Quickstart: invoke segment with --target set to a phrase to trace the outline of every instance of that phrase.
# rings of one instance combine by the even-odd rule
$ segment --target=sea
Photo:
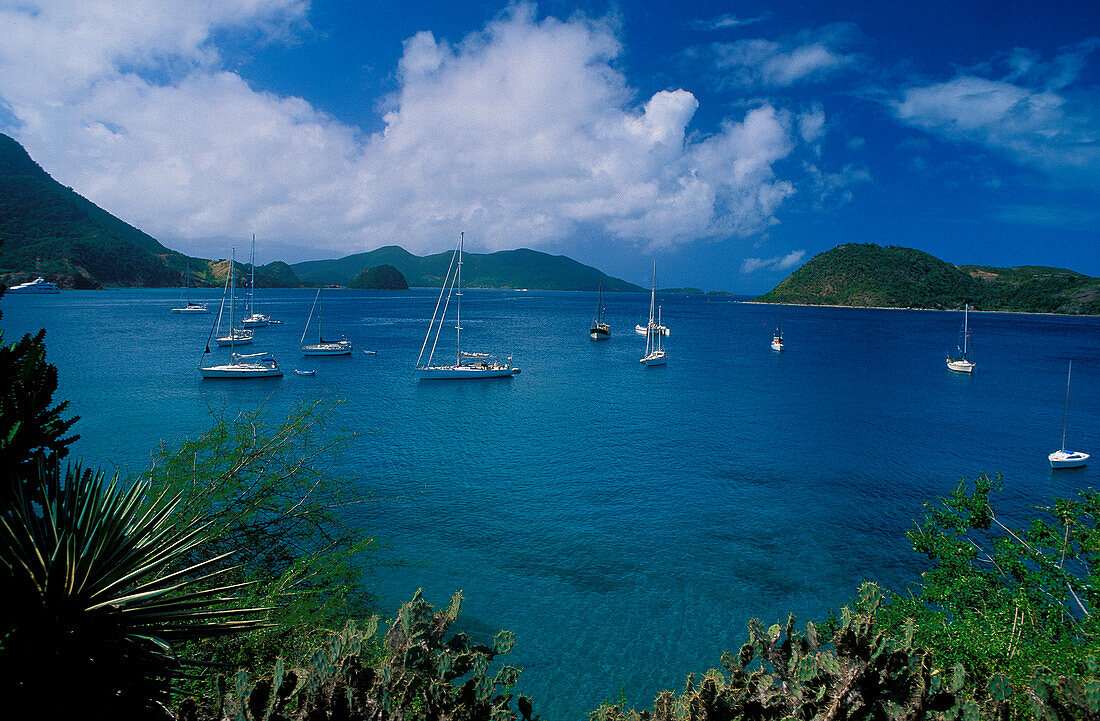
[[[819,620],[852,599],[863,580],[901,591],[914,586],[927,566],[904,537],[928,503],[981,473],[1004,474],[1004,490],[993,499],[1001,520],[1022,525],[1055,497],[1071,497],[1100,477],[1100,318],[972,312],[969,318],[976,368],[972,376],[949,371],[944,364],[964,319],[961,312],[760,305],[725,296],[658,293],[670,361],[663,368],[640,365],[646,339],[633,329],[648,316],[649,293],[605,293],[611,339],[595,343],[587,333],[598,299],[593,293],[467,289],[462,304],[463,348],[511,357],[523,372],[509,380],[419,381],[414,371],[439,291],[325,291],[325,336],[346,335],[356,346],[352,357],[306,358],[297,349],[315,294],[307,289],[256,291],[255,309],[284,322],[258,329],[250,352],[270,351],[287,373],[281,380],[201,380],[198,370],[215,315],[173,315],[179,291],[141,289],[4,296],[0,301],[5,342],[45,327],[48,360],[60,369],[59,398],[79,417],[74,455],[90,465],[131,475],[147,467],[157,446],[202,434],[214,417],[263,406],[274,423],[296,404],[326,395],[345,401],[331,410],[330,427],[356,436],[331,467],[361,489],[361,502],[348,510],[349,521],[384,543],[392,564],[371,568],[366,581],[389,616],[419,588],[439,607],[461,588],[465,599],[459,628],[482,640],[505,628],[517,636],[507,660],[523,669],[518,687],[547,721],[579,720],[605,700],[647,709],[660,689],[681,689],[687,674],[718,666],[721,653],[745,643],[747,621]],[[1073,360],[1066,445],[1095,454],[1090,468],[1051,471],[1046,456],[1061,445],[1069,360]],[[454,359],[454,323],[446,322],[436,347],[436,363]],[[770,350],[772,333],[781,321],[786,350]],[[220,292],[202,289],[191,294],[217,308]]]

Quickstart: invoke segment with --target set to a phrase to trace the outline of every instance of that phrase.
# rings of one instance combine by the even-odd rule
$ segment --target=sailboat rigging
[[[667,361],[667,353],[661,348],[661,337],[668,334],[662,331],[663,326],[661,320],[660,307],[657,308],[657,318],[655,323],[654,315],[655,293],[655,262],[654,265],[651,292],[651,299],[648,322],[645,330],[646,340],[646,346],[645,355],[639,360],[642,364],[648,366],[665,365]]]
[[[183,314],[208,314],[210,311],[205,303],[196,303],[190,300],[189,289],[190,291],[190,280],[189,261],[185,263],[185,286],[186,306],[182,307],[172,308],[172,313]]]
[[[597,311],[590,327],[590,337],[594,340],[605,340],[609,338],[610,334],[610,325],[604,321],[605,306],[604,305],[602,291],[602,280],[599,287]]]
[[[957,348],[956,354],[947,358],[946,363],[948,368],[953,371],[959,372],[972,373],[976,363],[970,360],[969,356],[970,348],[970,334],[968,324],[968,304],[964,304],[964,323],[962,331],[962,343]]]
[[[461,349],[462,254],[464,241],[464,231],[460,236],[460,241],[452,257],[428,331],[426,335],[416,366],[420,379],[465,379],[510,377],[520,372],[520,369],[511,365],[511,356],[506,363],[495,360],[488,353],[466,352]],[[456,300],[456,355],[454,365],[431,365],[445,317],[452,295]],[[433,329],[435,334],[426,362],[421,365],[428,342],[433,335]],[[446,303],[442,301],[446,293]]]
[[[778,324],[771,343],[771,348],[776,351],[783,351],[784,347],[784,343],[782,335],[782,320],[781,309],[780,311]]]
[[[249,265],[250,265],[250,275],[248,299],[248,316],[242,320],[242,325],[248,327],[258,327],[265,326],[269,324],[281,324],[281,321],[274,320],[269,316],[255,312],[254,303],[255,279],[255,234],[253,234]]]
[[[234,351],[237,344],[232,328],[229,336],[231,355],[231,362],[207,366],[202,365],[205,356],[211,352],[209,338],[199,362],[199,369],[203,378],[240,378],[281,377],[283,373],[274,357],[267,353],[238,354]],[[232,252],[229,272],[218,315],[217,323],[220,323],[225,304],[225,297],[227,290],[230,298],[230,318],[235,317],[235,247]],[[217,325],[211,328],[210,337],[215,336]]]
[[[1060,449],[1050,454],[1048,458],[1052,469],[1081,467],[1086,465],[1090,455],[1080,451],[1066,451],[1066,435],[1068,424],[1068,407],[1072,367],[1072,360],[1070,360],[1067,372],[1067,381],[1064,411],[1062,442]]]
[[[331,355],[351,355],[353,348],[352,343],[342,336],[339,340],[325,340],[323,336],[322,288],[318,288],[316,296],[300,341],[300,347],[304,355],[310,356]],[[305,340],[315,309],[317,311],[318,323],[318,343],[306,345]]]

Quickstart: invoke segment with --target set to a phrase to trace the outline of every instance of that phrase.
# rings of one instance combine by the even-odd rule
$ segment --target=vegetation
[[[770,291],[757,299],[763,302],[885,307],[960,308],[966,303],[981,310],[997,310],[1078,314],[1100,314],[1100,280],[1064,269],[1031,266],[1008,269],[977,266],[953,266],[921,251],[895,246],[882,247],[872,244],[846,244],[817,255]]]
[[[522,288],[552,290],[595,290],[602,281],[604,291],[643,291],[641,287],[607,276],[596,269],[563,256],[555,256],[527,249],[520,249],[484,254],[468,252],[463,253],[463,285],[467,287],[496,288]],[[387,246],[371,251],[333,260],[312,261],[294,264],[292,268],[303,282],[311,285],[349,284],[364,270],[382,265],[390,265],[397,269],[412,287],[441,287],[452,258],[452,251],[422,257],[416,256],[397,246]]]
[[[365,270],[361,273],[347,286],[355,289],[392,290],[407,290],[409,286],[405,278],[397,269],[390,265],[383,265]]]

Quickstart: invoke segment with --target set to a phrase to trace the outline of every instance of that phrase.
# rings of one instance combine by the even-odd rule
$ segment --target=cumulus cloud
[[[0,12],[0,100],[15,121],[9,129],[54,176],[113,212],[160,238],[188,240],[251,234],[330,252],[351,252],[396,241],[415,251],[436,250],[462,228],[483,248],[534,247],[585,234],[634,245],[665,247],[704,239],[748,236],[776,223],[776,212],[796,190],[793,181],[776,176],[775,164],[791,155],[818,119],[814,111],[802,118],[765,104],[726,120],[713,134],[688,133],[699,102],[688,89],[664,90],[640,102],[615,63],[622,49],[611,23],[576,16],[567,21],[537,17],[533,6],[519,4],[457,43],[421,31],[406,41],[397,70],[398,88],[385,102],[384,129],[370,136],[317,110],[307,100],[257,91],[221,63],[214,37],[231,29],[275,37],[307,22],[305,0],[231,0],[213,5],[149,0],[147,15],[107,0],[79,3],[81,13],[63,12],[60,4],[12,5]]]
[[[1100,175],[1100,90],[1080,81],[1090,56],[1100,47],[1100,40],[1095,38],[1064,50],[1050,62],[1043,62],[1035,52],[1018,49],[990,63],[959,71],[954,78],[940,82],[911,83],[889,101],[889,106],[898,121],[949,142],[973,144],[991,150],[1020,165],[1070,178],[1077,175],[1091,185]]]
[[[779,271],[785,271],[799,264],[805,255],[805,250],[797,250],[783,255],[765,259],[753,257],[749,257],[744,260],[741,267],[742,273],[748,275],[756,272],[760,270]]]
[[[853,24],[837,23],[814,29],[810,29],[775,40],[760,38],[741,39],[736,41],[712,43],[701,53],[718,85],[725,88],[782,88],[794,85],[821,81],[856,65],[859,55],[851,49],[863,36]]]

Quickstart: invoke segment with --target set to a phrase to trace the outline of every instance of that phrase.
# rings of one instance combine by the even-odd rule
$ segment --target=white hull
[[[607,340],[610,335],[610,327],[606,324],[602,324],[590,329],[590,337],[594,340]]]
[[[251,316],[242,320],[242,325],[252,327],[260,327],[268,325],[269,319],[262,316]]]
[[[233,337],[227,336],[214,339],[219,346],[223,347],[235,345],[245,345],[253,343],[253,335],[251,331],[244,331],[243,333],[239,332]]]
[[[280,377],[284,374],[281,369],[264,364],[237,363],[206,367],[200,369],[203,378],[247,378]]]
[[[965,373],[971,373],[976,365],[977,364],[964,360],[954,360],[948,359],[946,362],[949,369],[953,371]]]
[[[1074,452],[1070,452],[1063,450],[1052,452],[1048,457],[1052,469],[1063,468],[1072,468],[1085,466],[1091,455],[1078,451]]]
[[[304,355],[309,356],[325,356],[348,355],[352,353],[353,349],[350,343],[324,343],[312,345],[302,346],[301,349]]]
[[[661,325],[655,325],[651,331],[654,335],[659,334],[665,336],[669,336],[670,332],[668,327]],[[636,333],[640,335],[646,335],[648,330],[647,326],[640,325],[636,325]]]
[[[783,351],[784,347],[782,339],[777,338],[773,338],[773,340],[771,343],[771,348],[776,351]]]
[[[420,379],[473,379],[510,377],[518,373],[519,369],[506,365],[502,366],[462,365],[458,366],[444,366],[422,367],[417,369]]]
[[[40,277],[33,281],[21,284],[8,288],[5,292],[9,294],[13,293],[18,294],[57,294],[61,291],[56,284],[44,280]]]
[[[643,365],[650,366],[664,365],[667,364],[667,354],[661,349],[650,354],[639,360]]]
[[[182,308],[173,308],[171,313],[184,314],[209,314],[211,311],[204,305],[202,306],[195,305]]]

